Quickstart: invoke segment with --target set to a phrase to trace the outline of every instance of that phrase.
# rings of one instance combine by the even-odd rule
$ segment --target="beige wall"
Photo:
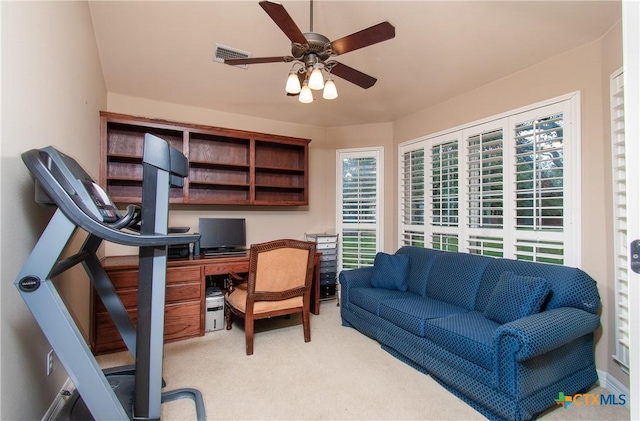
[[[60,389],[67,375],[61,366],[48,378],[45,373],[46,355],[50,347],[14,286],[13,282],[52,214],[52,210],[34,204],[34,183],[19,155],[29,149],[53,145],[74,157],[96,177],[98,156],[99,121],[98,111],[106,106],[106,92],[88,7],[85,2],[2,2],[2,104],[1,197],[1,326],[1,420],[36,420],[42,417]],[[85,276],[59,279],[64,299],[72,305],[74,315],[86,331],[88,321],[88,282]]]
[[[485,86],[396,121],[394,127],[394,141],[398,143],[413,139],[575,91],[580,91],[581,97],[582,172],[581,210],[582,214],[582,268],[597,280],[602,301],[602,327],[597,334],[596,360],[597,368],[613,375],[628,387],[628,379],[611,361],[614,328],[612,317],[613,303],[610,254],[610,206],[610,171],[608,150],[610,138],[605,122],[609,118],[607,93],[609,72],[622,65],[621,42],[623,41],[619,24],[604,38],[596,42],[583,46]]]
[[[302,207],[259,207],[237,206],[172,206],[170,214],[170,226],[189,226],[192,232],[197,232],[199,217],[228,217],[247,218],[247,240],[248,244],[266,241],[276,238],[286,238],[303,239],[305,232],[322,232],[332,229],[333,221],[333,211],[329,208],[326,200],[328,187],[325,174],[327,167],[333,158],[333,151],[328,150],[325,143],[326,129],[322,128],[268,120],[163,102],[109,93],[107,109],[112,112],[183,122],[254,131],[312,139],[309,152],[310,168],[310,190],[309,205]],[[136,254],[137,250],[114,244],[107,244],[105,251],[107,255]]]

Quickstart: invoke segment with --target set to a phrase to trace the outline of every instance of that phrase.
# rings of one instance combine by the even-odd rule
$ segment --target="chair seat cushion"
[[[493,333],[501,325],[485,317],[479,311],[472,311],[465,313],[452,315],[447,317],[426,320],[425,337],[448,351],[485,368],[491,370],[493,365],[492,350]]]
[[[274,301],[258,301],[254,303],[254,314],[260,314],[280,310],[294,308],[298,307],[302,308],[303,304],[303,296],[297,296],[289,299]],[[238,286],[234,291],[226,295],[226,301],[232,306],[243,313],[246,313],[246,304],[248,292],[247,293],[246,284]]]
[[[426,297],[415,296],[393,300],[385,301],[381,303],[379,312],[381,317],[406,330],[416,335],[423,337],[425,336],[425,321],[428,319],[439,318],[455,314],[467,312],[469,310],[442,301],[436,300]]]

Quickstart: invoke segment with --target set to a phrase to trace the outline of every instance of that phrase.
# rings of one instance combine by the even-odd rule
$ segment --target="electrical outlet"
[[[51,349],[47,354],[46,369],[46,373],[48,377],[53,371],[55,367],[54,365],[55,359],[55,355],[53,349]]]

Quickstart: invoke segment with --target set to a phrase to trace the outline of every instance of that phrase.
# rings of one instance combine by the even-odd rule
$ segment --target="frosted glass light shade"
[[[319,68],[315,68],[312,72],[310,77],[309,80],[309,88],[316,90],[318,90],[323,89],[324,85],[324,82],[322,72]]]
[[[301,89],[300,82],[298,77],[296,73],[292,72],[288,76],[285,89],[287,93],[293,94],[297,94],[300,93]]]
[[[311,90],[307,84],[305,82],[302,87],[299,96],[299,102],[304,103],[309,103],[313,102],[313,95]]]
[[[323,98],[329,100],[337,98],[338,95],[337,90],[335,84],[332,79],[328,79],[325,83],[323,94]]]

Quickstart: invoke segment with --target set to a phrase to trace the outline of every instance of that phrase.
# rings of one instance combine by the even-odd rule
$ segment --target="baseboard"
[[[619,395],[624,394],[626,402],[625,405],[628,409],[630,401],[630,390],[619,381],[608,373],[597,369],[598,378],[600,386],[606,388],[610,392],[615,395]]]
[[[68,398],[75,390],[75,386],[69,377],[67,379],[61,389],[43,417],[41,421],[51,421],[56,419],[64,406]]]

